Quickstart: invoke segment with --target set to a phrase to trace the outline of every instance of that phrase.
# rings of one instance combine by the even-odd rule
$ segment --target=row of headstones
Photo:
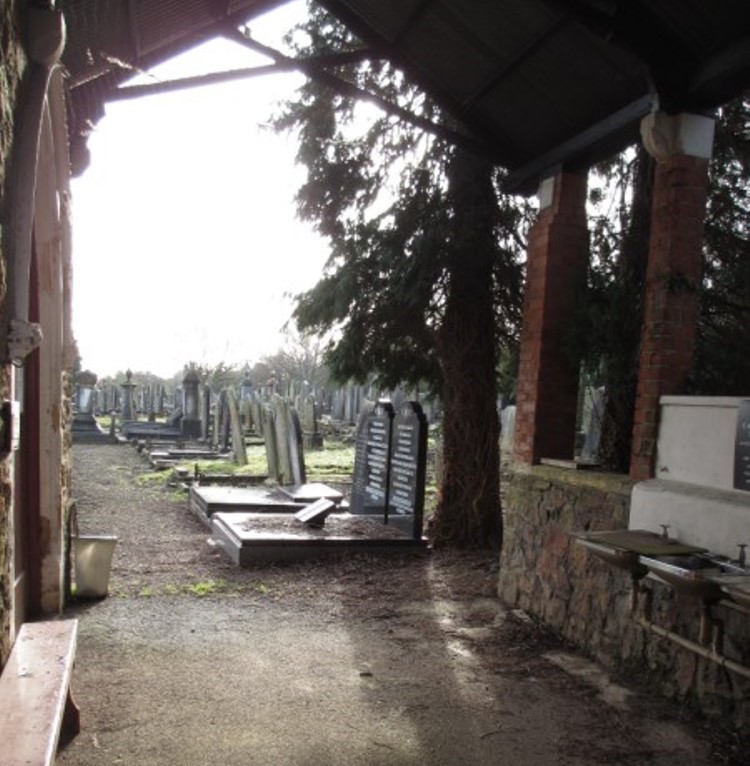
[[[355,514],[382,515],[386,524],[392,516],[413,516],[413,537],[421,539],[425,496],[427,441],[427,419],[419,403],[414,401],[403,402],[397,411],[388,400],[381,400],[361,413],[358,425],[355,448],[355,463],[350,505],[350,511]]]
[[[297,413],[287,400],[277,394],[265,403],[258,398],[240,400],[232,389],[224,389],[221,393],[211,416],[210,391],[205,388],[202,400],[201,420],[204,435],[209,433],[208,423],[213,416],[213,425],[210,430],[212,447],[220,451],[232,451],[235,464],[245,465],[247,461],[245,438],[248,430],[253,429],[264,441],[269,478],[283,485],[305,484],[306,480],[301,423]]]
[[[284,380],[283,386],[277,386],[278,392],[292,401],[303,418],[304,432],[314,432],[312,422],[306,426],[303,408],[310,402],[314,403],[318,420],[323,415],[329,415],[332,420],[356,425],[360,415],[371,408],[373,403],[381,399],[390,401],[397,411],[406,400],[417,400],[416,396],[400,388],[384,392],[371,383],[358,385],[353,383],[334,389],[324,388],[315,389],[305,381]],[[436,413],[432,402],[420,401],[422,409],[431,420]]]
[[[286,381],[284,393],[278,390],[278,385],[254,388],[246,375],[240,387],[240,401],[268,401],[271,397],[280,393],[290,400],[301,415],[305,434],[319,434],[318,423],[321,414],[328,413],[335,420],[356,424],[361,412],[379,398],[388,398],[397,410],[407,398],[407,393],[400,389],[382,394],[372,384],[358,385],[352,384],[333,390],[323,389],[315,390],[305,381]],[[195,398],[196,404],[200,382],[192,370],[187,371],[182,387],[177,387],[171,397],[163,384],[136,385],[132,381],[132,374],[128,369],[125,382],[118,384],[104,384],[93,390],[93,411],[98,414],[118,411],[124,421],[134,419],[141,413],[160,417],[167,413],[179,410],[190,419],[190,410],[195,409],[187,399]],[[310,446],[315,446],[319,440],[315,435],[311,440]],[[422,403],[429,411],[432,404]]]
[[[139,413],[153,415],[160,417],[173,408],[174,400],[168,394],[165,387],[161,384],[153,384],[140,387],[137,392],[114,384],[105,384],[93,390],[93,411],[97,414],[111,413],[113,411],[121,412],[125,418],[133,418]],[[136,386],[132,384],[132,389]]]

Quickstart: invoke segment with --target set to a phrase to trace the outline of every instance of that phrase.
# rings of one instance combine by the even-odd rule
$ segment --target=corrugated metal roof
[[[640,116],[658,105],[672,111],[710,109],[750,86],[750,2],[744,0],[532,0],[320,0],[322,4],[348,24],[363,40],[388,50],[389,55],[477,136],[497,162],[521,174],[517,179],[527,186],[546,161],[588,164],[637,138]]]
[[[522,188],[529,190],[547,168],[562,162],[585,165],[637,139],[639,119],[657,105],[672,111],[710,109],[750,86],[750,0],[558,0],[318,0],[366,42],[377,46],[465,124],[465,129],[492,159],[510,169]],[[136,70],[153,66],[220,32],[220,24],[235,24],[283,4],[285,0],[61,0],[70,32],[63,60],[70,72],[72,128],[76,136],[85,136],[90,120],[99,116],[103,100]]]
[[[59,5],[65,15],[67,30],[67,40],[62,62],[68,71],[69,107],[69,121],[74,172],[80,172],[87,163],[86,140],[92,126],[103,114],[103,106],[109,94],[137,72],[150,68],[193,47],[203,40],[218,36],[221,25],[238,25],[275,7],[284,4],[287,0],[62,0]]]

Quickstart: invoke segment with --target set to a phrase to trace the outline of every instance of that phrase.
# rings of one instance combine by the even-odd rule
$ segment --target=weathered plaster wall
[[[654,687],[665,696],[693,706],[710,716],[719,716],[739,727],[750,730],[750,682],[640,627],[630,614],[631,576],[602,562],[568,536],[571,531],[627,528],[632,483],[625,476],[559,469],[546,466],[516,466],[510,474],[505,495],[505,529],[498,593],[505,602],[537,616],[606,667],[626,672]],[[697,643],[700,609],[697,601],[677,595],[667,586],[650,578],[641,581],[654,592],[653,622]],[[725,623],[725,656],[750,666],[750,615],[717,604],[714,615]]]
[[[2,203],[6,198],[5,181],[14,128],[13,114],[18,86],[25,62],[20,43],[17,24],[19,3],[15,0],[9,0],[0,4],[0,58],[3,62],[0,72],[0,191],[0,214],[2,210]],[[10,488],[7,464],[4,460],[0,465],[0,663],[4,663],[10,648],[10,601],[12,584],[10,580],[11,552],[12,538],[10,532]],[[0,244],[0,299],[4,299],[6,291],[5,255]],[[0,370],[0,398],[8,399],[10,391],[9,377],[6,370]],[[4,216],[0,215],[0,227]]]
[[[63,524],[66,534],[64,548],[65,570],[63,586],[64,600],[67,601],[71,592],[72,561],[71,540],[72,477],[73,460],[72,445],[72,422],[73,418],[72,405],[75,389],[75,373],[66,369],[63,373],[63,391],[62,414],[63,436],[63,453],[61,471],[62,494],[64,513]]]

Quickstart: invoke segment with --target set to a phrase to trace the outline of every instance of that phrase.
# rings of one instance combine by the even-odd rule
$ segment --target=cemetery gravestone
[[[390,453],[392,421],[394,414],[391,402],[381,401],[374,406],[371,411],[363,410],[360,417],[355,446],[355,462],[350,509],[351,513],[362,514],[387,513],[388,474]]]
[[[585,395],[584,420],[583,427],[585,438],[581,453],[581,460],[588,463],[593,463],[597,461],[601,431],[601,425],[603,420],[606,401],[603,387],[594,389],[587,388]]]
[[[738,409],[735,448],[734,475],[734,489],[750,491],[750,400],[744,400],[740,402]]]
[[[134,419],[133,390],[136,386],[132,382],[132,372],[128,369],[126,372],[126,382],[121,384],[122,392],[122,420],[126,422]]]
[[[220,411],[221,420],[219,446],[220,451],[225,452],[229,451],[231,440],[231,424],[228,399],[230,392],[227,390],[222,392],[224,395],[221,401],[221,413]]]
[[[323,438],[318,429],[317,408],[314,396],[310,394],[302,401],[302,420],[303,442],[305,449],[321,449],[323,445]]]
[[[274,395],[273,405],[275,412],[274,423],[276,434],[276,451],[280,484],[293,484],[292,462],[289,448],[290,438],[290,420],[287,403],[280,395]]]
[[[254,398],[251,403],[251,408],[252,422],[256,435],[260,437],[264,436],[263,416],[262,405],[259,398],[255,397]]]
[[[516,405],[508,405],[501,411],[501,451],[505,453],[511,453],[513,450],[515,429],[516,409]]]
[[[201,429],[202,438],[208,440],[211,433],[211,428],[210,424],[211,420],[211,390],[209,386],[203,386],[201,393],[200,413]]]
[[[181,430],[182,436],[189,439],[194,438],[200,438],[201,430],[199,393],[200,379],[195,369],[191,367],[186,373],[183,379],[183,418],[181,424]]]
[[[274,481],[279,481],[280,477],[277,453],[275,421],[275,413],[272,405],[264,405],[262,411],[263,432],[269,478]]]
[[[288,408],[289,426],[288,432],[289,438],[288,446],[292,471],[293,484],[306,484],[306,472],[304,463],[303,438],[302,430],[297,411],[292,407]]]
[[[247,465],[247,454],[245,446],[243,428],[237,400],[236,396],[230,388],[227,392],[227,399],[228,411],[231,425],[232,443],[232,448],[235,463],[242,466]]]
[[[425,482],[427,439],[427,420],[418,402],[411,401],[404,403],[393,420],[392,429],[388,513],[414,516],[414,537],[421,537]]]

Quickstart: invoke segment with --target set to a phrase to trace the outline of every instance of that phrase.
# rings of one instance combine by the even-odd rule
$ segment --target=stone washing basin
[[[577,543],[585,547],[595,555],[609,564],[629,572],[636,578],[644,577],[648,571],[641,560],[644,554],[657,555],[691,553],[704,550],[693,546],[687,546],[677,541],[646,530],[634,530],[618,529],[614,530],[575,532],[570,534]]]
[[[730,580],[750,583],[750,573],[742,566],[725,557],[703,552],[696,552],[687,554],[675,555],[640,556],[640,562],[650,572],[669,584],[679,593],[707,601],[717,601],[728,596],[731,598],[731,592],[723,588],[730,584]]]
[[[728,558],[656,533],[645,530],[609,530],[605,531],[570,533],[576,542],[607,563],[619,569],[629,572],[633,578],[639,579],[650,573],[671,586],[675,591],[710,603],[724,599],[728,599],[750,608],[750,569]]]

